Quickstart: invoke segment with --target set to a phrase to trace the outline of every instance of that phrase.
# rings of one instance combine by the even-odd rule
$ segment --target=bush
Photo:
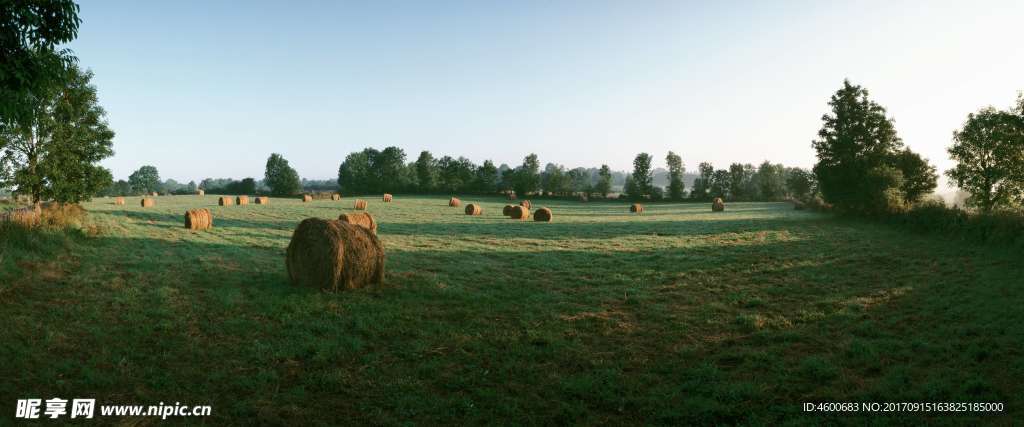
[[[1006,244],[1024,247],[1024,215],[1018,212],[1004,211],[989,213],[972,213],[956,207],[952,208],[946,206],[941,201],[931,200],[920,203],[905,211],[894,213],[888,217],[889,221],[920,232],[937,232],[951,237],[981,242]]]

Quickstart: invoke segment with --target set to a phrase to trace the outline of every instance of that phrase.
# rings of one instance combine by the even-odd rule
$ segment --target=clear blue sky
[[[1009,106],[1024,86],[1024,49],[1021,44],[1024,1],[821,2],[817,1],[742,2],[546,1],[389,2],[109,1],[82,2],[80,37],[71,44],[82,65],[95,71],[100,100],[116,133],[114,157],[103,162],[121,179],[143,164],[157,165],[162,177],[185,182],[210,177],[261,177],[268,154],[280,151],[306,179],[334,178],[345,154],[367,147],[404,147],[411,161],[423,150],[516,165],[527,152],[568,167],[608,165],[625,171],[638,151],[652,152],[661,167],[667,150],[679,152],[690,171],[702,160],[724,169],[729,163],[771,161],[807,167],[815,161],[810,142],[815,136],[828,99],[846,77],[869,88],[875,100],[888,108],[905,143],[944,169],[951,166],[944,149],[968,113],[986,105]]]

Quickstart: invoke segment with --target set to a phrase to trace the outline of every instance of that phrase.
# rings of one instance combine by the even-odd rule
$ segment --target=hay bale
[[[386,193],[383,196],[383,202],[388,203],[393,201],[393,195]]]
[[[185,211],[185,228],[192,230],[203,230],[211,228],[213,224],[212,215],[208,209],[194,209]]]
[[[9,224],[27,228],[33,228],[41,223],[41,210],[34,207],[27,207],[23,208],[15,209],[0,214],[0,223]]]
[[[307,203],[305,202],[310,202],[314,199],[313,198],[312,196],[308,194],[304,194],[302,197],[302,202]]]
[[[205,195],[205,191],[202,189],[198,189],[196,194],[200,196],[204,196]]]
[[[645,207],[641,204],[635,203],[630,206],[630,212],[639,214],[644,212]]]
[[[724,202],[721,198],[716,198],[713,200],[712,207],[712,211],[715,212],[719,212],[724,211],[725,207]]]
[[[483,214],[482,213],[482,208],[480,205],[476,204],[468,204],[465,209],[465,214],[467,215],[471,215],[475,216]]]
[[[526,208],[522,206],[513,206],[510,211],[509,216],[513,219],[524,220],[528,219],[530,215],[530,211]]]
[[[249,204],[249,200],[248,196],[238,196],[236,199],[237,204],[240,205],[247,205]]]
[[[309,218],[300,223],[295,230],[286,252],[286,266],[291,283],[296,286],[309,287],[335,291],[341,289],[354,289],[382,283],[384,272],[384,251],[377,237],[364,227],[337,221]]]
[[[125,205],[125,198],[123,197],[116,197],[115,200],[114,204],[117,205]]]
[[[151,207],[155,206],[155,200],[151,198],[145,197],[144,196],[141,200],[141,207],[145,208],[147,207]]]
[[[265,205],[269,204],[269,197],[265,196],[258,196],[254,198],[254,203],[258,205]]]
[[[358,225],[368,229],[375,235],[377,232],[377,224],[373,217],[368,213],[363,212],[359,213],[344,213],[339,216],[338,220],[349,224]]]
[[[218,205],[221,206],[229,206],[233,205],[235,200],[233,198],[229,197],[222,196],[218,198]]]
[[[549,208],[541,207],[534,212],[534,220],[538,222],[551,222],[553,217],[552,212]]]
[[[502,212],[503,216],[510,216],[511,214],[511,212],[514,207],[514,205],[505,205]]]
[[[354,208],[357,210],[366,210],[368,205],[367,201],[359,199],[356,199],[354,204]]]
[[[519,205],[524,207],[528,210],[532,208],[532,203],[528,200],[524,200],[520,201]]]
[[[336,193],[332,193],[329,198],[333,201],[340,201],[341,199],[341,195]]]
[[[457,198],[453,197],[451,197],[449,201],[449,207],[457,207],[461,206],[461,202],[462,201]]]
[[[155,197],[159,196],[159,193],[155,191],[154,190],[151,194],[151,196]]]

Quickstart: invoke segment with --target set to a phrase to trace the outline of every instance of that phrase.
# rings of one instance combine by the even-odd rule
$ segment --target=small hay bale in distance
[[[519,205],[524,207],[528,210],[532,208],[532,205],[530,201],[528,200],[523,200],[521,201],[520,201]]]
[[[302,202],[306,203],[307,202],[312,202],[313,198],[312,196],[308,194],[304,194],[302,197]]]
[[[221,206],[229,206],[233,205],[235,200],[232,197],[228,197],[222,196],[218,198],[218,205]]]
[[[553,217],[552,212],[549,208],[541,207],[534,212],[534,221],[539,222],[551,222]]]
[[[389,203],[393,201],[393,196],[392,194],[384,193],[383,196],[382,201],[385,203]]]
[[[354,209],[359,210],[366,210],[368,205],[367,201],[366,200],[356,199],[354,203]]]
[[[635,203],[630,206],[630,212],[635,213],[643,213],[645,208],[642,204]]]
[[[332,201],[340,201],[341,199],[341,195],[336,193],[332,193],[330,197]]]
[[[712,211],[715,212],[719,212],[724,211],[725,207],[724,201],[720,198],[716,198],[713,200],[712,207]]]
[[[300,223],[295,230],[286,251],[286,267],[291,283],[296,286],[315,288],[334,291],[341,289],[355,289],[382,283],[384,272],[384,251],[377,237],[364,227],[335,220],[325,220],[317,218],[308,218]]]
[[[196,192],[197,195],[199,196],[203,196],[205,195],[205,191],[202,189],[198,189]]]
[[[141,200],[141,207],[145,208],[147,207],[151,207],[155,206],[155,200],[151,198],[147,197],[143,197]]]
[[[511,216],[511,212],[514,207],[514,205],[513,205],[508,204],[503,207],[503,211],[502,212],[503,216]]]
[[[530,210],[522,206],[513,206],[508,216],[513,219],[524,220],[528,219],[530,215]]]
[[[151,196],[155,197],[159,196],[159,193],[157,191],[153,191],[151,194]]]
[[[27,207],[23,208],[15,209],[0,214],[0,223],[7,223],[26,228],[33,228],[41,223],[41,211],[33,207]]]
[[[115,200],[114,204],[117,205],[125,205],[125,198],[123,197],[116,197]]]
[[[345,223],[361,226],[370,230],[373,234],[377,234],[377,223],[370,213],[363,212],[358,213],[344,213],[339,216],[338,220]]]
[[[185,212],[185,228],[192,230],[203,230],[211,228],[213,224],[212,215],[208,209],[193,209]]]
[[[482,214],[482,208],[479,204],[468,204],[465,208],[465,214],[468,215],[477,216]]]
[[[237,204],[240,205],[248,205],[249,203],[249,197],[247,196],[238,196],[236,199]]]
[[[460,207],[461,205],[461,200],[457,198],[453,197],[451,197],[449,201],[449,207]]]
[[[254,204],[261,205],[265,205],[269,204],[269,197],[265,196],[258,196],[254,198]]]

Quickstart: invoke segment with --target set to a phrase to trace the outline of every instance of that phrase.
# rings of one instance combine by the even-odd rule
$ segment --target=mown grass
[[[388,259],[384,288],[331,294],[290,287],[284,268],[284,251],[294,226],[306,216],[333,218],[352,207],[351,197],[339,202],[272,199],[270,205],[216,207],[216,196],[159,197],[155,208],[142,209],[132,197],[125,208],[102,198],[88,204],[90,230],[0,238],[0,338],[2,403],[28,397],[96,397],[99,403],[152,404],[170,402],[213,405],[213,425],[282,424],[678,424],[697,423],[786,424],[923,422],[940,423],[1008,422],[1022,416],[1024,365],[1024,269],[1019,252],[1002,247],[947,243],[941,236],[912,234],[888,226],[793,210],[788,204],[734,203],[715,215],[706,204],[656,204],[637,217],[622,203],[541,202],[554,210],[554,223],[518,222],[501,217],[504,200],[464,197],[463,202],[483,202],[484,216],[469,217],[440,197],[401,197],[389,205],[370,199]],[[1007,411],[1001,414],[925,414],[840,417],[801,413],[802,402],[1004,401]],[[209,207],[215,218],[212,232],[191,232],[182,227],[185,208]]]

